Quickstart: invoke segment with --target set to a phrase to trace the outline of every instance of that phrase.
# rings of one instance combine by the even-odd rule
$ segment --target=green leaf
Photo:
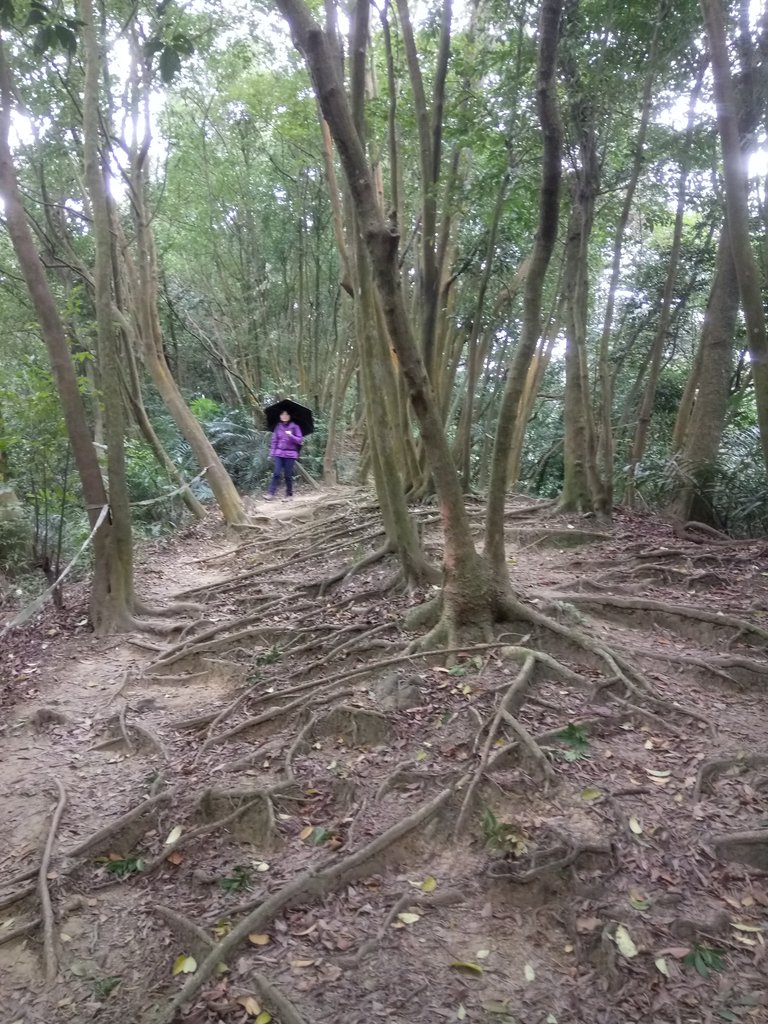
[[[467,971],[473,973],[480,974],[484,974],[484,969],[478,964],[466,961],[457,961],[459,960],[451,962],[450,966],[455,969]]]
[[[172,975],[176,976],[180,974],[193,974],[197,969],[197,963],[194,957],[189,956],[186,954],[181,954],[174,962],[172,971]]]
[[[588,787],[581,791],[581,796],[583,800],[590,802],[595,800],[602,796],[602,792],[598,789],[594,787]]]
[[[656,958],[654,962],[657,969],[662,975],[668,978],[670,977],[667,962],[665,958],[661,957]]]
[[[171,42],[174,48],[180,55],[189,56],[193,54],[195,50],[194,43],[191,38],[182,32],[176,32],[172,37]]]
[[[62,50],[70,54],[75,54],[77,50],[78,40],[76,34],[68,26],[59,24],[54,27],[55,35]]]
[[[48,13],[46,6],[38,0],[32,0],[29,11],[24,23],[25,28],[37,26],[45,23]],[[13,13],[13,4],[11,3],[7,6],[10,6]]]
[[[421,884],[420,887],[423,892],[428,893],[432,892],[436,889],[438,884],[436,880],[432,875],[428,875]]]
[[[159,66],[161,78],[164,84],[169,84],[181,72],[181,61],[180,56],[176,49],[169,45],[165,45],[160,53]]]

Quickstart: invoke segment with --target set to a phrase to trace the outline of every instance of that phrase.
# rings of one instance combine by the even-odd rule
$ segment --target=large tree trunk
[[[97,350],[104,406],[105,430],[110,508],[112,516],[109,602],[103,613],[102,628],[127,628],[132,624],[133,592],[133,556],[131,522],[124,452],[124,413],[118,366],[117,345],[112,318],[112,266],[110,220],[107,202],[107,192],[100,154],[99,123],[99,84],[101,77],[101,59],[91,0],[83,0],[80,4],[85,63],[83,102],[83,142],[85,182],[91,205],[95,254],[93,279],[97,332]]]
[[[746,322],[749,354],[754,383],[757,414],[764,459],[768,467],[768,344],[759,271],[750,236],[748,200],[748,173],[746,155],[742,152],[733,79],[731,75],[725,27],[725,17],[721,0],[701,0],[710,49],[719,132],[722,152],[728,226],[732,253],[742,306]]]
[[[4,202],[6,226],[33,306],[48,353],[76,466],[79,474],[88,517],[93,528],[98,521],[101,510],[108,502],[101,471],[93,444],[64,326],[46,278],[22,201],[9,143],[13,88],[4,44],[0,38],[0,188]],[[90,599],[90,617],[95,630],[101,631],[109,595],[110,579],[109,563],[111,526],[107,517],[94,536],[94,576]]]

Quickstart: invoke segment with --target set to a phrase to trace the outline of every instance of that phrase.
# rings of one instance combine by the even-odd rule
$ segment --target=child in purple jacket
[[[273,500],[277,492],[281,476],[285,476],[286,500],[293,498],[293,474],[296,461],[299,455],[303,439],[302,431],[297,424],[293,423],[289,412],[285,410],[280,413],[280,420],[273,431],[270,452],[270,456],[274,461],[274,471],[267,495],[265,495],[266,500]]]

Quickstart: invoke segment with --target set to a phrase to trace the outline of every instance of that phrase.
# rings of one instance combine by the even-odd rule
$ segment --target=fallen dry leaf
[[[271,937],[265,933],[251,933],[248,937],[249,941],[254,945],[259,946],[265,946],[271,942]]]
[[[404,912],[397,915],[397,919],[405,925],[410,925],[415,923],[421,919],[421,915],[410,912]]]
[[[617,927],[614,934],[614,940],[620,953],[626,958],[630,959],[637,956],[638,950],[629,933],[626,927],[620,924]]]
[[[177,842],[180,838],[183,832],[183,827],[177,824],[171,831],[165,841],[165,846],[172,845]]]
[[[250,995],[245,995],[236,998],[235,1001],[245,1009],[247,1013],[255,1017],[261,1013],[261,1006],[254,996]]]

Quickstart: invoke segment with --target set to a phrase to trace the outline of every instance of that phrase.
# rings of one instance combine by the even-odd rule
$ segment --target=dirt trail
[[[768,561],[760,548],[727,553],[671,542],[669,528],[638,516],[603,534],[567,520],[517,520],[510,511],[510,562],[540,607],[553,607],[561,621],[623,651],[652,684],[653,692],[621,695],[595,659],[569,644],[510,630],[495,647],[469,652],[447,671],[443,659],[405,659],[402,614],[416,598],[389,589],[396,567],[384,559],[319,596],[320,585],[379,545],[378,513],[363,496],[341,492],[252,507],[254,528],[228,539],[209,526],[145,560],[138,576],[142,594],[155,603],[183,594],[206,603],[202,619],[181,640],[95,639],[82,632],[42,653],[35,694],[16,705],[1,734],[0,815],[3,893],[24,895],[0,911],[0,986],[8,1022],[246,1022],[267,1010],[279,1024],[326,1019],[348,1024],[376,1021],[570,1022],[768,1020],[765,1002],[768,841],[738,848],[738,857],[713,855],[711,835],[762,828],[768,779],[766,676],[727,658],[763,663],[765,642],[711,622],[610,604],[609,597],[720,609],[765,625]],[[56,801],[56,779],[68,796],[47,881],[55,913],[56,983],[45,987],[39,928],[8,943],[3,937],[37,920],[40,901],[21,876],[38,865]],[[489,736],[499,703],[516,679],[520,696],[514,717]],[[69,851],[146,801],[146,809],[72,857]],[[501,645],[534,646],[559,660],[534,664]],[[198,986],[213,942],[226,965]],[[176,1016],[167,1008],[184,984],[190,994]],[[427,545],[436,550],[432,512],[425,511]]]

